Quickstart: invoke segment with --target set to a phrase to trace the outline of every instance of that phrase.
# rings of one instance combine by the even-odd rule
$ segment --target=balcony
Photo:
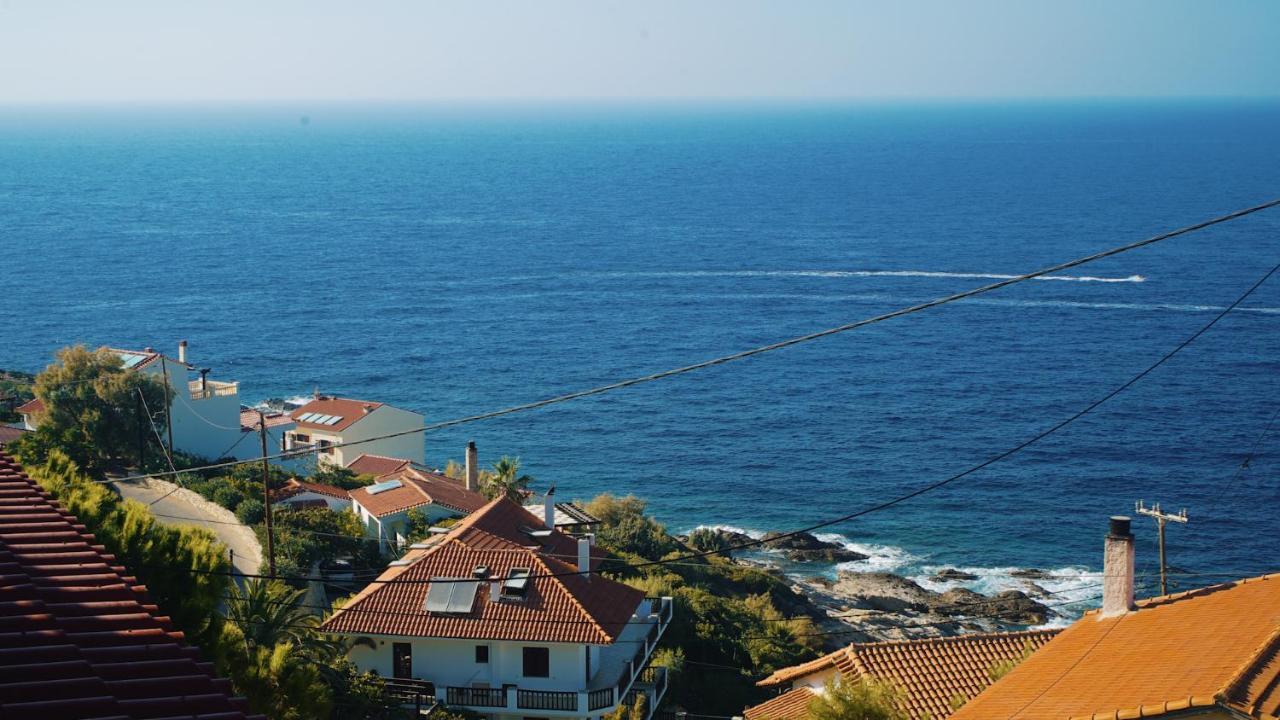
[[[193,380],[188,383],[191,400],[202,400],[217,397],[238,395],[238,382],[225,382],[209,380]]]
[[[445,686],[442,696],[431,682],[411,681],[431,690],[433,698],[448,706],[488,714],[501,710],[513,715],[529,715],[531,710],[548,717],[578,717],[609,712],[621,701],[631,703],[641,694],[647,695],[647,717],[652,718],[668,688],[666,668],[648,666],[652,654],[672,618],[673,604],[671,597],[645,599],[644,614],[637,614],[612,645],[602,655],[599,667],[585,690],[562,691],[529,689],[511,685],[493,688]]]

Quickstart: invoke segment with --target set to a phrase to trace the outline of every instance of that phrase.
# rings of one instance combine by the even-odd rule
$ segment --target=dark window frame
[[[475,664],[488,664],[490,661],[489,645],[475,645]]]
[[[550,678],[550,648],[543,646],[524,646],[522,650],[522,676],[529,678]]]

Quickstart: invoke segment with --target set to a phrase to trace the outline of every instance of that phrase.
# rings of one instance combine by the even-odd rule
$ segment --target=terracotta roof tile
[[[307,492],[311,492],[338,499],[349,500],[351,495],[348,490],[334,486],[304,481],[292,477],[285,486],[272,492],[271,496],[273,503],[285,500]]]
[[[322,397],[313,400],[290,413],[290,417],[301,427],[325,431],[338,432],[344,430],[370,413],[383,406],[384,403],[332,397]],[[336,423],[329,425],[303,421],[298,418],[311,413],[341,418]]]
[[[1017,632],[978,633],[948,637],[869,643],[856,643],[804,664],[782,669],[756,684],[763,686],[777,686],[834,666],[844,678],[871,677],[892,682],[904,692],[902,710],[914,718],[930,717],[939,720],[952,715],[952,699],[959,696],[968,700],[990,685],[990,669],[998,662],[1021,659],[1028,649],[1034,651],[1043,646],[1057,634],[1058,630],[1034,630]]]
[[[541,528],[541,522],[515,503],[499,497],[457,524],[449,533],[425,549],[414,549],[402,559],[409,564],[389,568],[379,579],[399,581],[370,584],[324,624],[325,630],[336,633],[599,644],[613,643],[645,596],[641,591],[596,574],[589,578],[574,574],[576,566],[560,559],[575,556],[577,541],[555,530],[540,546],[522,528]],[[531,576],[525,598],[517,601],[490,598],[490,582],[481,582],[469,613],[426,613],[423,606],[433,578],[470,578],[478,566],[484,566],[490,575],[505,578],[513,567],[529,569]],[[602,555],[597,549],[592,553],[596,564]]]
[[[805,720],[808,716],[807,708],[809,703],[815,695],[809,688],[803,686],[791,690],[763,703],[745,709],[743,714],[746,720]]]
[[[1251,718],[1280,717],[1280,575],[1269,575],[1139,602],[1135,611],[1104,618],[1097,611],[1089,612],[1046,646],[959,711],[955,720],[1016,717],[1025,720],[1076,718],[1150,717],[1190,708],[1221,706]]]
[[[38,398],[33,398],[15,409],[18,414],[28,415],[37,414],[44,412],[45,406],[42,400]]]
[[[6,425],[0,425],[0,448],[15,440],[30,431],[23,428]]]
[[[249,717],[245,700],[231,696],[229,682],[214,676],[210,667],[147,599],[145,588],[137,584],[78,522],[32,480],[10,456],[0,452],[0,717],[58,719],[91,717],[114,718],[212,717],[239,720]]]
[[[410,460],[365,453],[356,458],[347,465],[347,469],[359,474],[381,476],[402,470],[411,464]]]
[[[244,409],[240,411],[239,422],[241,430],[245,432],[258,430],[259,422],[258,410],[248,409]],[[265,413],[265,423],[268,428],[294,424],[294,420],[290,416],[283,413],[275,412]]]
[[[436,504],[462,514],[470,513],[484,506],[488,501],[484,496],[476,492],[467,490],[457,480],[410,465],[397,472],[379,476],[379,482],[400,480],[401,487],[371,494],[366,487],[350,491],[350,497],[376,518],[418,507]]]

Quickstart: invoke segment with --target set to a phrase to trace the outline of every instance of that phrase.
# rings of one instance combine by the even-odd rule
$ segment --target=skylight
[[[432,579],[423,607],[424,612],[449,613],[467,613],[472,610],[479,581],[437,577]]]
[[[371,495],[375,495],[383,492],[402,487],[402,482],[397,479],[377,483],[367,486],[366,491]]]
[[[512,568],[509,572],[507,579],[503,583],[501,593],[503,597],[523,598],[527,593],[530,571],[528,568]]]

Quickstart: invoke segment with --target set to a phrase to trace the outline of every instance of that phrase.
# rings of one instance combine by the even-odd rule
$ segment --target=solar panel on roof
[[[150,357],[150,356],[143,354],[128,352],[118,352],[117,355],[121,358],[124,369],[130,369],[136,366]]]
[[[328,425],[332,425],[336,424],[341,421],[341,417],[334,416],[330,416],[323,424]]]
[[[371,495],[375,495],[379,493],[402,487],[402,482],[397,479],[377,483],[367,486],[366,491]]]
[[[425,612],[454,613],[466,613],[470,612],[474,604],[476,593],[480,583],[476,581],[448,578],[432,578],[423,607]]]
[[[311,419],[314,415],[314,413],[309,412],[303,414],[298,417],[298,421],[306,422],[310,422]]]

